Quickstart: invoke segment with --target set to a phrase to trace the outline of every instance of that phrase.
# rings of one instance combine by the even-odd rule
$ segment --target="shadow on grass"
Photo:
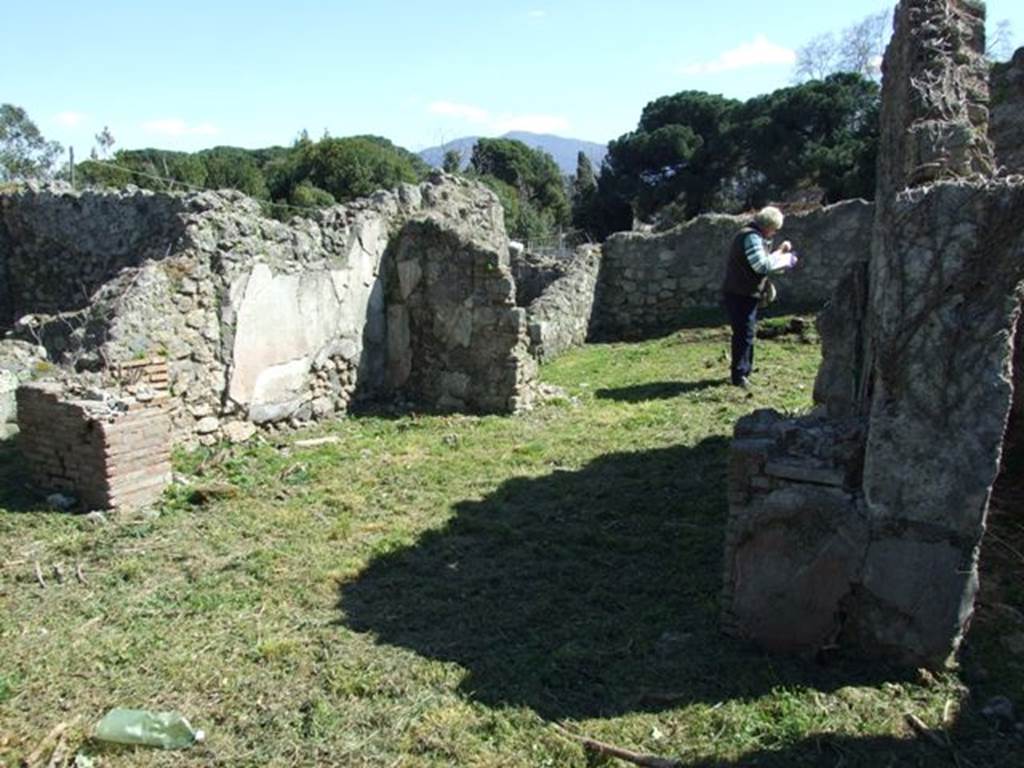
[[[17,437],[0,441],[0,511],[13,512],[43,511],[45,506],[29,484],[27,468],[17,445]]]
[[[725,385],[730,382],[726,377],[717,379],[707,379],[695,382],[657,382],[612,389],[599,389],[595,391],[595,398],[624,402],[635,403],[652,400],[669,399],[686,394],[706,389]]]
[[[831,768],[837,766],[852,768],[942,767],[957,768],[968,766],[992,768],[1019,768],[1021,755],[1019,742],[1011,735],[997,733],[981,719],[974,715],[960,719],[947,730],[950,742],[942,747],[924,737],[864,737],[846,736],[834,733],[824,733],[781,747],[752,752],[734,761],[712,761],[682,762],[682,766],[697,768]],[[942,730],[932,732],[939,741],[946,739]]]
[[[868,684],[894,678],[877,666],[822,666],[799,660],[768,657],[719,635],[718,598],[721,583],[727,439],[714,436],[697,445],[603,456],[580,470],[509,480],[484,499],[459,502],[445,528],[426,533],[411,547],[379,556],[352,582],[341,587],[342,623],[355,631],[375,633],[380,642],[413,650],[426,658],[457,662],[468,671],[460,689],[488,705],[527,705],[546,718],[606,716],[763,694],[780,685],[812,686],[824,690],[853,683]]]

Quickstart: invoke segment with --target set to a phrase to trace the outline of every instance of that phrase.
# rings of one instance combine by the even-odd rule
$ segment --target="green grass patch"
[[[728,441],[737,418],[761,406],[796,412],[808,409],[819,350],[792,338],[759,342],[752,394],[728,386],[728,330],[701,317],[691,328],[646,343],[588,345],[542,368],[542,377],[566,392],[520,417],[357,415],[315,433],[339,438],[332,444],[300,449],[293,434],[243,448],[219,447],[176,457],[176,468],[190,483],[170,489],[156,513],[115,515],[105,524],[44,511],[21,484],[17,453],[0,445],[0,541],[0,765],[17,765],[57,723],[77,717],[68,742],[98,755],[102,765],[588,766],[588,757],[550,723],[636,750],[671,756],[695,765],[932,765],[949,757],[913,737],[902,716],[910,710],[934,726],[947,706],[970,713],[967,678],[955,674],[917,679],[874,665],[770,657],[719,635],[718,618]],[[90,727],[113,705],[180,710],[210,735],[207,742],[183,753],[106,749],[87,742]],[[1008,764],[1005,738],[965,715],[953,737],[975,764]],[[1002,654],[995,625],[971,642],[986,654]],[[1009,660],[998,666],[983,658],[1012,685],[1021,679]],[[36,562],[48,586],[36,583]]]

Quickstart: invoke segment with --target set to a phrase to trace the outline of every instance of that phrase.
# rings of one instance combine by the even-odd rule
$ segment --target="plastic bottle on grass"
[[[206,734],[201,730],[195,730],[182,715],[175,712],[152,712],[141,710],[114,708],[96,725],[95,736],[98,740],[123,744],[152,746],[167,749],[177,749],[186,748],[204,740]]]

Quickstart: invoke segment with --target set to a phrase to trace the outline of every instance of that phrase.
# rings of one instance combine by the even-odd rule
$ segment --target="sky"
[[[7,4],[3,13],[4,65],[0,70],[0,102],[22,106],[46,137],[73,147],[81,159],[95,146],[95,134],[108,125],[119,149],[151,147],[192,151],[221,144],[254,148],[290,144],[303,129],[312,137],[377,134],[414,151],[468,135],[499,135],[514,129],[606,142],[635,128],[643,107],[655,98],[685,90],[700,90],[742,99],[792,84],[796,50],[818,34],[839,31],[891,5],[877,0],[848,0],[842,4],[797,0],[772,5],[748,1],[622,0],[434,0],[430,2],[294,0],[135,2],[42,0]],[[1024,46],[1024,1],[992,0],[987,3],[990,35],[1000,20],[1009,21],[1013,48]]]

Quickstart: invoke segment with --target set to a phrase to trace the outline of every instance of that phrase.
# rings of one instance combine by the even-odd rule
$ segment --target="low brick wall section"
[[[166,394],[169,390],[169,373],[167,360],[162,357],[153,357],[147,359],[143,359],[120,363],[113,363],[107,371],[109,377],[121,387],[144,386],[156,391],[161,394]]]
[[[21,447],[35,485],[46,493],[57,491],[75,496],[85,509],[136,508],[156,501],[171,478],[170,449],[170,422],[161,397],[148,402],[83,400],[71,399],[63,385],[56,383],[38,383],[19,386],[17,394]]]

